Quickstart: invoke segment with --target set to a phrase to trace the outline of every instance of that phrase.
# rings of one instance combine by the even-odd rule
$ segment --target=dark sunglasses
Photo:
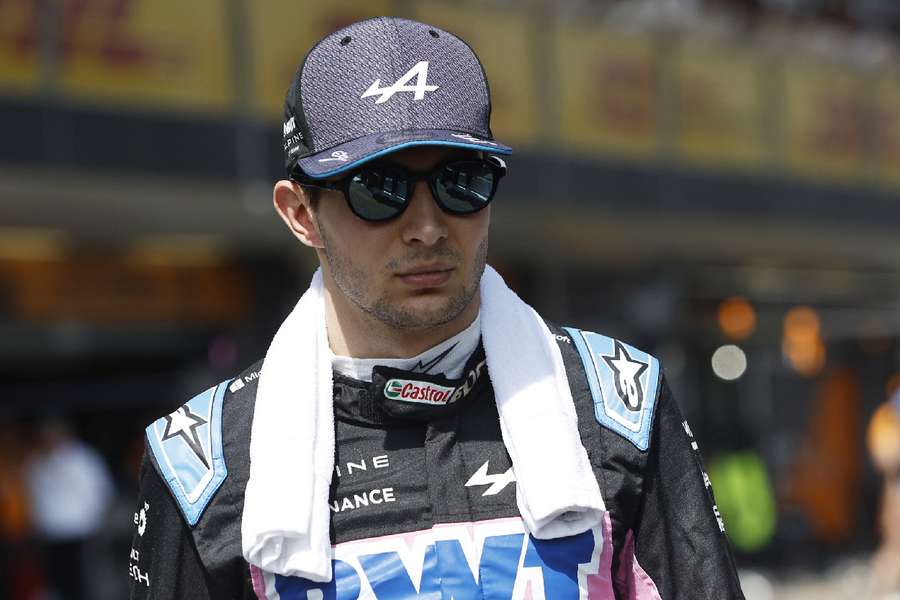
[[[449,214],[464,215],[476,213],[487,206],[495,194],[499,181],[507,172],[505,162],[494,155],[485,158],[457,160],[446,162],[427,172],[422,173],[410,171],[402,167],[385,163],[368,164],[337,181],[314,180],[300,173],[292,173],[292,179],[305,186],[341,191],[354,214],[365,221],[382,222],[398,217],[407,207],[416,183],[421,180],[426,180],[433,196],[440,208]]]

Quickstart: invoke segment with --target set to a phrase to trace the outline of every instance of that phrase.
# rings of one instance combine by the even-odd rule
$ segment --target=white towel
[[[328,359],[328,347],[321,268],[313,276],[310,286],[276,333],[266,354],[258,384],[250,442],[250,476],[246,488],[242,524],[242,550],[246,561],[268,572],[305,577],[315,581],[329,581],[331,577],[328,494],[334,465],[334,434],[332,369]]]
[[[327,343],[321,269],[313,277],[311,285],[274,336],[264,361],[258,386],[250,446],[250,475],[245,494],[242,528],[243,555],[248,562],[270,572],[324,582],[332,580],[328,493],[333,471],[334,441],[332,373]],[[510,290],[492,267],[487,267],[480,286],[482,337],[500,419],[503,440],[512,461],[517,483],[517,503],[526,528],[534,537],[546,539],[578,534],[599,524],[606,507],[579,436],[576,415],[559,348],[540,316]]]
[[[481,282],[482,336],[488,371],[494,390],[504,444],[511,458],[517,482],[517,504],[528,531],[538,539],[551,539],[581,533],[600,523],[605,508],[599,488],[580,438],[575,410],[561,354],[557,344],[542,318],[510,289],[496,271],[487,266]]]

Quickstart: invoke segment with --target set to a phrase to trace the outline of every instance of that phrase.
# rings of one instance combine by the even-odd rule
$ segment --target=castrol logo
[[[442,386],[427,382],[398,379],[391,379],[386,384],[384,394],[388,399],[435,405],[443,405],[449,402],[455,388]]]

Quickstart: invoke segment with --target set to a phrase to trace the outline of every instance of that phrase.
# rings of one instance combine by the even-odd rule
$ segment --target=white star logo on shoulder
[[[206,468],[210,469],[197,429],[209,422],[201,416],[191,412],[187,405],[183,405],[166,417],[166,427],[161,440],[165,441],[180,436]]]
[[[508,484],[517,481],[511,466],[506,472],[500,474],[488,475],[489,461],[486,461],[469,479],[465,484],[466,487],[486,485],[490,485],[482,494],[482,496],[489,496],[499,494]]]
[[[628,353],[624,346],[619,342],[615,340],[615,354],[611,356],[601,356],[616,374],[615,381],[616,391],[629,410],[636,411],[641,410],[643,403],[643,389],[639,378],[648,367],[645,363],[633,359]]]
[[[381,95],[374,103],[379,104],[386,102],[396,93],[401,92],[414,92],[414,100],[418,101],[424,99],[426,92],[431,92],[438,89],[438,85],[428,85],[427,81],[429,61],[420,61],[406,72],[403,76],[390,86],[382,88],[380,78],[375,80],[361,96],[360,99],[372,96]],[[417,78],[415,85],[408,85],[413,78]]]

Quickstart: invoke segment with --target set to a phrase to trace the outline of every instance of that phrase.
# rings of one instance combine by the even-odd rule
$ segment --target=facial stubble
[[[391,328],[399,330],[420,330],[432,328],[451,322],[463,312],[478,292],[481,278],[485,267],[488,248],[488,236],[484,237],[476,251],[470,278],[460,290],[434,310],[417,310],[403,306],[384,295],[373,299],[368,296],[370,276],[347,256],[336,250],[329,233],[322,226],[321,220],[317,220],[317,225],[333,280],[341,293],[368,316]],[[437,259],[448,260],[457,265],[461,265],[464,257],[458,252],[442,244],[426,249],[419,249],[409,253],[400,260],[391,260],[384,267],[384,272],[395,272],[403,262],[425,262]]]

